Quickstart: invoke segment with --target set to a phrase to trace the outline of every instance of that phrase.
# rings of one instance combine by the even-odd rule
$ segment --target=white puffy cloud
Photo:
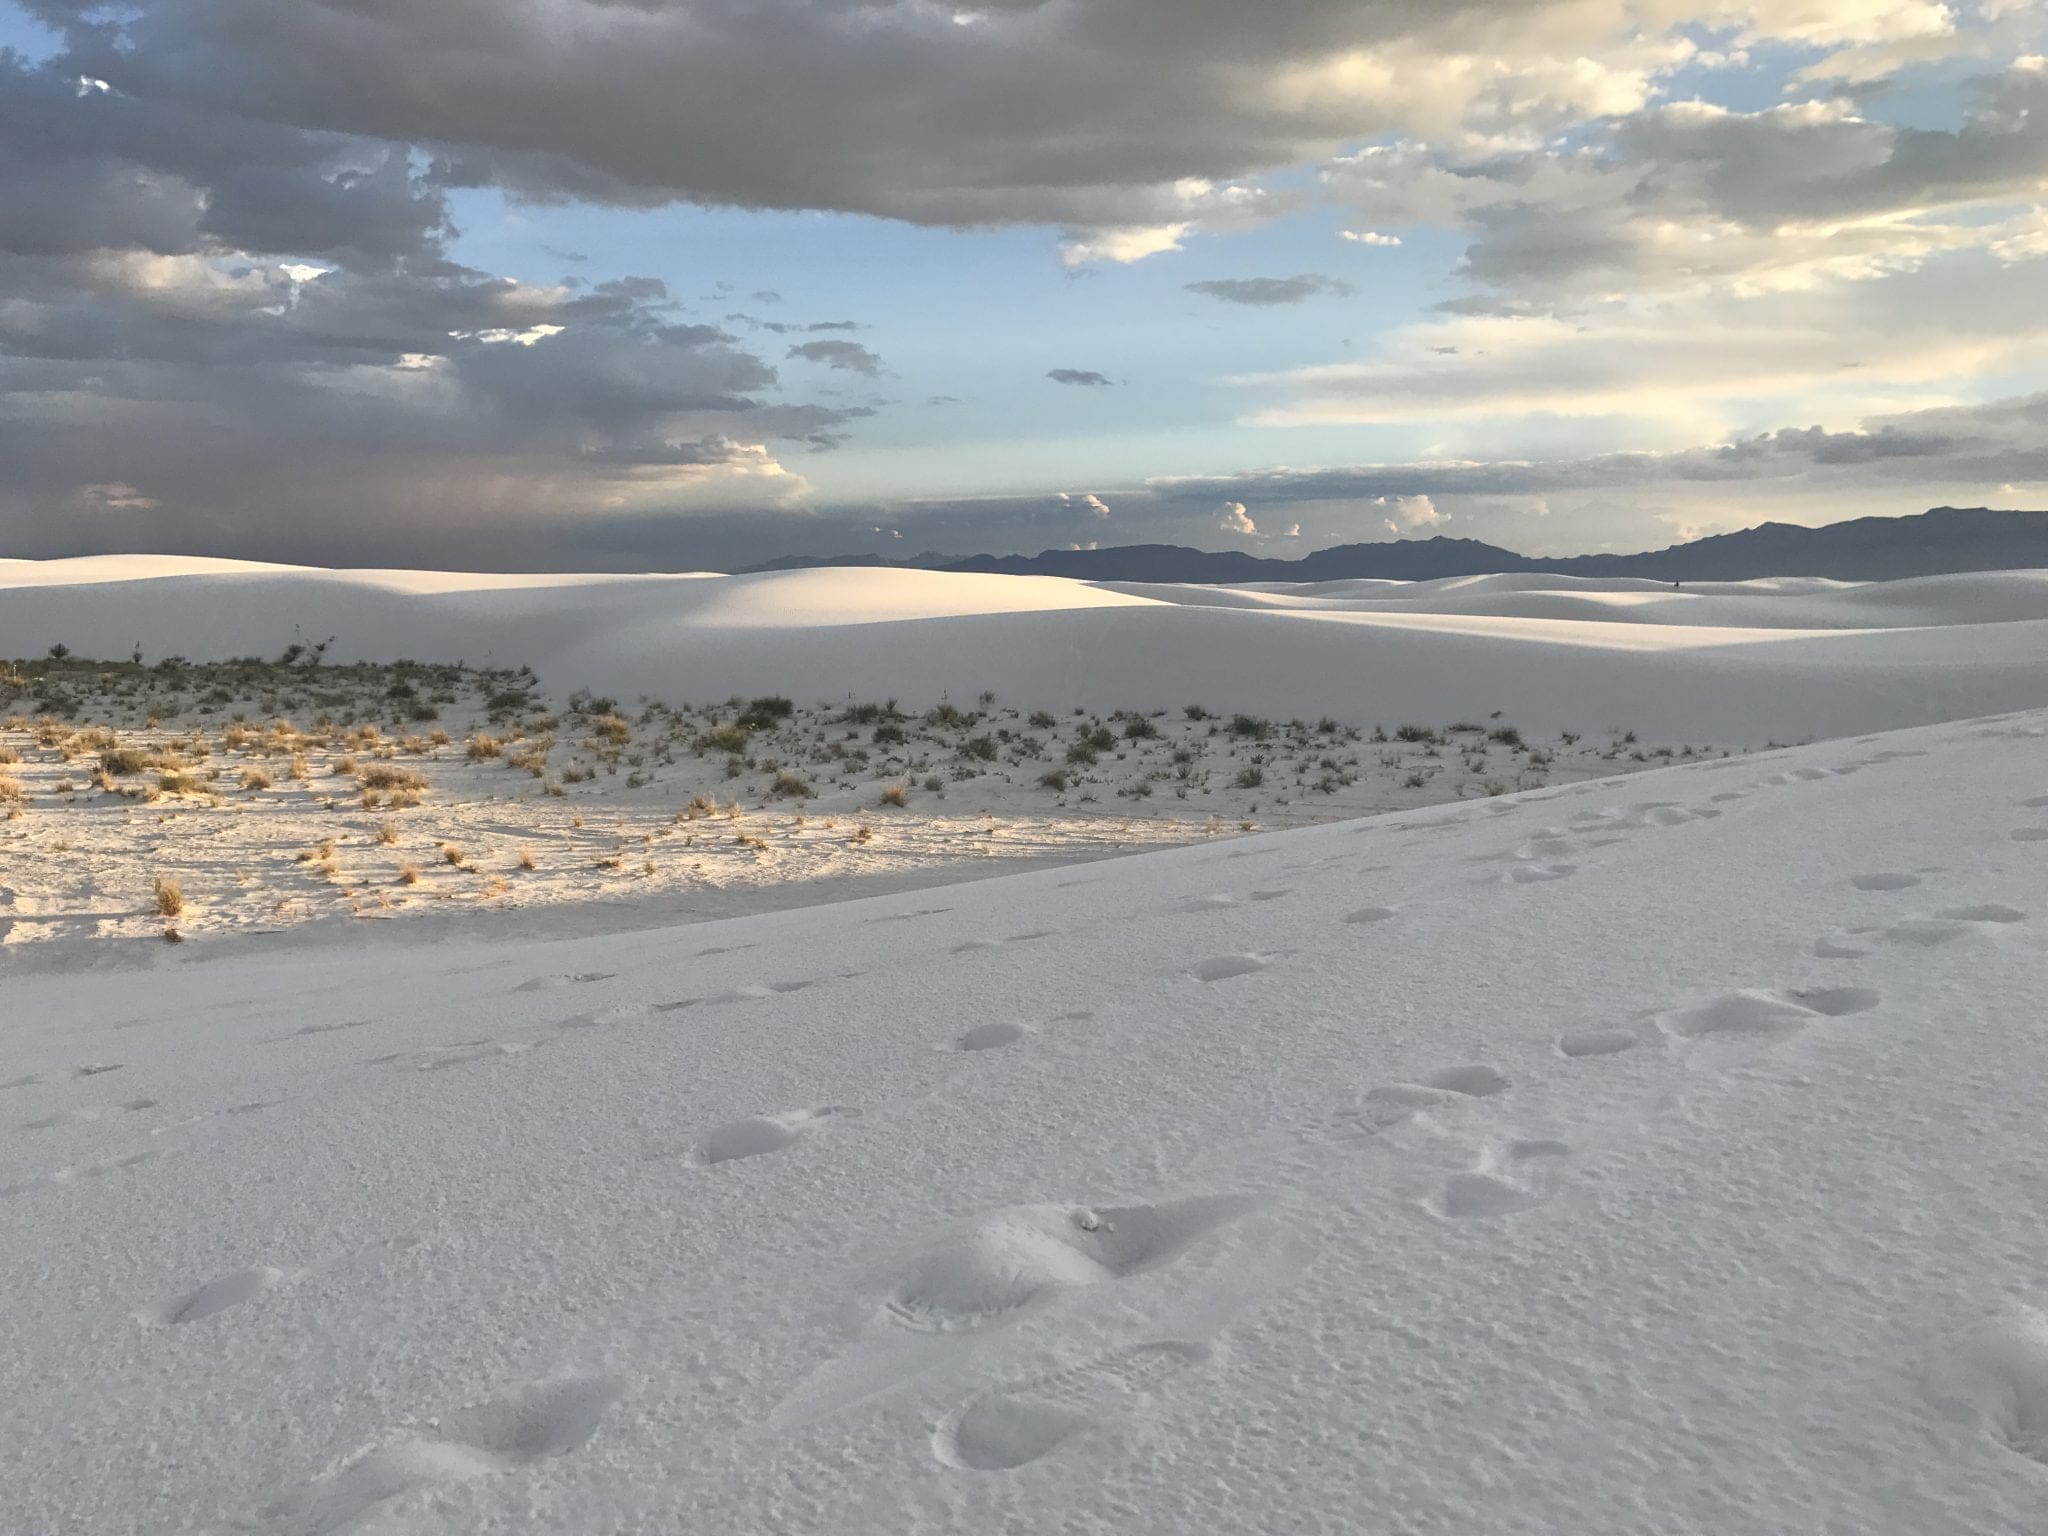
[[[1402,496],[1382,496],[1374,498],[1373,505],[1385,510],[1384,525],[1388,532],[1398,534],[1436,525],[1443,520],[1443,515],[1427,493]]]
[[[1259,531],[1255,522],[1249,515],[1244,502],[1230,501],[1223,505],[1218,527],[1224,532],[1246,537],[1256,537]]]

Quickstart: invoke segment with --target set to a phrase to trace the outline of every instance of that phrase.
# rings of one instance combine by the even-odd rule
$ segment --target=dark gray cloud
[[[1300,274],[1286,278],[1213,279],[1193,282],[1183,285],[1190,291],[1234,305],[1262,307],[1297,304],[1319,296],[1347,296],[1357,292],[1353,284],[1320,274]]]
[[[401,548],[429,520],[469,533],[626,506],[784,506],[805,487],[775,460],[774,443],[832,447],[873,407],[792,400],[776,368],[719,326],[689,320],[659,278],[633,276],[526,286],[450,260],[447,199],[430,166],[397,145],[76,86],[76,59],[37,67],[0,53],[0,456],[0,548],[37,554],[73,547],[197,548],[277,555],[386,540]],[[861,371],[865,350],[841,341],[820,360]]]
[[[1095,371],[1061,367],[1049,370],[1045,376],[1050,380],[1061,385],[1090,387],[1108,387],[1112,382],[1106,375]]]
[[[131,95],[268,121],[434,146],[445,184],[490,183],[530,194],[642,205],[676,199],[754,207],[854,211],[941,225],[1039,221],[1096,230],[1173,223],[1223,183],[1307,161],[1391,131],[1457,123],[1483,132],[1548,127],[1622,109],[1645,93],[1647,74],[1679,57],[1668,41],[1694,19],[1682,9],[1637,3],[1591,6],[1512,0],[1292,0],[1261,6],[1198,0],[1127,0],[1115,5],[1004,2],[963,9],[911,0],[822,5],[812,0],[548,0],[440,0],[433,5],[315,0],[136,0],[117,14],[90,0],[28,0],[32,11],[69,36],[72,67]],[[1739,19],[1753,41],[1812,36],[1811,0],[1747,0]],[[1888,18],[1834,19],[1829,32],[1845,45],[1883,36]]]
[[[840,340],[817,340],[798,344],[789,348],[787,357],[797,358],[868,377],[878,376],[881,370],[881,358],[862,344]]]

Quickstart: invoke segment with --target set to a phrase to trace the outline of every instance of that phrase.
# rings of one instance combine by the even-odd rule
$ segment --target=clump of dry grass
[[[428,787],[428,779],[416,770],[401,768],[388,763],[373,763],[357,772],[358,783],[364,790],[422,792]]]
[[[21,753],[15,748],[8,746],[0,746],[0,765],[17,765],[23,762]]]
[[[595,738],[614,745],[626,745],[631,739],[630,725],[624,718],[614,713],[600,716],[591,723]]]
[[[181,885],[174,877],[157,876],[153,888],[155,909],[159,916],[170,918],[180,915],[184,908],[184,896]]]
[[[399,825],[394,821],[388,819],[381,822],[376,830],[376,838],[379,843],[387,846],[395,844],[399,840],[400,830]]]
[[[107,775],[126,776],[141,773],[157,765],[157,759],[150,753],[140,748],[129,746],[125,747],[108,747],[99,754],[100,767]]]
[[[205,791],[205,780],[198,775],[188,771],[175,770],[162,773],[157,780],[157,788],[160,793],[170,795],[196,794]]]
[[[18,779],[10,775],[0,774],[0,804],[18,806],[25,803],[26,795],[22,785]]]
[[[533,870],[537,867],[533,852],[528,848],[521,848],[518,858],[519,867],[525,870]]]
[[[240,787],[245,790],[269,790],[273,782],[269,774],[263,769],[252,767],[244,770],[240,776]]]
[[[441,853],[444,860],[448,865],[459,868],[464,864],[465,856],[464,850],[460,846],[453,844],[442,844]]]
[[[410,886],[418,884],[421,878],[421,872],[415,864],[408,860],[401,864],[397,877],[400,883]]]
[[[881,795],[881,804],[900,808],[906,807],[908,802],[908,784],[898,782],[885,787]]]
[[[487,733],[479,733],[469,739],[466,748],[466,756],[470,762],[486,762],[497,758],[504,749],[504,745],[498,738]]]

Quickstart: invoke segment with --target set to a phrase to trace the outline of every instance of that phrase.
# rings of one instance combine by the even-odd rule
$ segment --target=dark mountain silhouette
[[[1496,573],[1539,572],[1583,577],[1630,576],[1666,581],[1733,580],[1773,576],[1815,576],[1846,580],[1880,580],[1968,571],[2048,567],[2048,512],[1941,507],[1906,517],[1866,517],[1813,528],[1776,522],[1642,553],[1535,558],[1475,540],[1443,537],[1333,546],[1290,561],[1171,545],[1133,545],[1091,550],[1047,550],[1037,555],[951,557],[928,553],[902,560],[865,555],[789,557],[744,569],[762,571],[825,566],[871,566],[983,573],[1052,575],[1099,581],[1203,583],[1296,582],[1368,578],[1418,580]]]

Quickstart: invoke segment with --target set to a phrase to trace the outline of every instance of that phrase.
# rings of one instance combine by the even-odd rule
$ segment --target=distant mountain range
[[[1439,537],[1334,546],[1291,560],[1156,544],[1084,550],[1048,550],[1036,555],[954,557],[929,554],[894,560],[875,555],[792,556],[744,569],[751,572],[830,566],[869,566],[981,573],[1049,575],[1096,581],[1195,583],[1310,582],[1363,578],[1422,580],[1496,573],[1551,573],[1582,577],[1632,576],[1663,581],[1737,580],[1774,576],[1814,576],[1845,580],[1880,580],[1978,570],[2048,568],[2048,512],[1941,507],[1906,517],[1864,517],[1815,528],[1775,522],[1643,553],[1534,558],[1476,540]]]

